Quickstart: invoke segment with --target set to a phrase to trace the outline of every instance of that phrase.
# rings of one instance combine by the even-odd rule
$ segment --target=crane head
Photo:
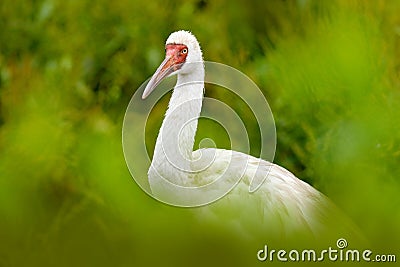
[[[169,76],[183,72],[189,72],[191,68],[184,69],[185,62],[186,63],[202,62],[202,55],[200,47],[198,42],[194,35],[187,31],[178,31],[171,34],[166,41],[165,50],[166,55],[164,60],[153,75],[146,87],[141,98],[145,99],[157,86],[163,79]]]

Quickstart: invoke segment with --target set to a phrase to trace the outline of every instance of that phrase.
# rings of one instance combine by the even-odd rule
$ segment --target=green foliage
[[[242,234],[229,231],[222,225],[210,225],[193,217],[190,210],[165,206],[146,196],[132,180],[124,162],[121,145],[121,128],[125,109],[134,91],[155,69],[163,57],[163,41],[175,29],[191,29],[200,40],[206,60],[220,62],[236,67],[250,77],[264,90],[276,118],[278,143],[276,161],[324,192],[357,223],[371,242],[371,246],[388,253],[399,252],[400,234],[399,192],[400,188],[400,84],[399,78],[400,52],[400,5],[398,1],[253,1],[126,1],[60,1],[52,0],[36,1],[2,0],[0,4],[0,204],[0,266],[94,266],[140,266],[159,265],[184,266],[225,265],[248,266],[254,263],[256,251],[242,246]],[[226,146],[226,134],[211,133],[217,145]],[[156,136],[159,124],[152,121],[148,130],[150,136]],[[211,88],[206,95],[223,99],[223,94]],[[165,109],[157,108],[152,117],[162,118]],[[232,105],[243,105],[239,100],[232,98]],[[211,123],[205,122],[199,127],[211,127]],[[244,119],[249,111],[241,108]],[[251,244],[258,248],[264,244]],[[200,128],[200,134],[208,132]]]
[[[399,177],[400,113],[398,109],[400,102],[398,91],[398,78],[391,67],[399,63],[392,62],[397,43],[388,43],[389,36],[396,33],[386,31],[378,26],[384,24],[367,11],[363,13],[355,13],[354,9],[359,7],[350,6],[346,9],[338,9],[334,8],[328,19],[324,18],[308,33],[297,40],[282,40],[267,58],[272,72],[266,77],[273,81],[271,90],[277,90],[275,103],[278,132],[278,143],[295,159],[287,165],[293,170],[300,166],[299,173],[325,192],[345,210],[352,214],[362,227],[372,235],[385,236],[384,242],[394,244],[398,242],[398,235],[392,236],[398,222],[392,218],[398,218],[398,212],[394,212],[399,201],[396,195],[399,189]],[[383,220],[371,220],[372,213],[385,220],[386,230],[377,234]],[[278,159],[288,155],[282,155],[278,146]]]

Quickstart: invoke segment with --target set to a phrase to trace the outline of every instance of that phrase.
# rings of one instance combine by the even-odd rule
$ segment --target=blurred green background
[[[260,87],[270,103],[277,125],[277,149],[275,161],[320,190],[330,198],[363,230],[375,252],[400,254],[400,1],[225,1],[221,0],[159,1],[111,1],[1,0],[0,8],[0,266],[249,266],[257,264],[255,250],[246,250],[240,233],[214,223],[209,223],[193,216],[193,210],[170,207],[157,202],[141,191],[130,176],[124,161],[121,142],[121,131],[124,112],[133,93],[154,71],[163,58],[165,38],[173,31],[179,29],[191,30],[201,42],[205,59],[233,66],[250,76]],[[160,124],[149,125],[149,134],[155,136]],[[218,90],[205,93],[210,97],[225,98]],[[165,111],[163,107],[155,111],[161,118]],[[262,249],[263,242],[253,245]],[[217,134],[213,138],[227,138]]]

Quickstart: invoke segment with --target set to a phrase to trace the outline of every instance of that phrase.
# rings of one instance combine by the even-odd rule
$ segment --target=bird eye
[[[181,50],[181,53],[185,54],[189,51],[185,48]]]

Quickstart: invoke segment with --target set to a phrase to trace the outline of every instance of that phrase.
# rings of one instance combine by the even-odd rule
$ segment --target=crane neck
[[[202,62],[191,69],[190,73],[178,74],[177,81],[170,100],[167,111],[158,135],[155,148],[152,163],[149,172],[150,186],[153,181],[161,176],[171,182],[182,186],[187,184],[191,168],[192,155],[198,121],[200,115],[204,90],[204,66]]]

